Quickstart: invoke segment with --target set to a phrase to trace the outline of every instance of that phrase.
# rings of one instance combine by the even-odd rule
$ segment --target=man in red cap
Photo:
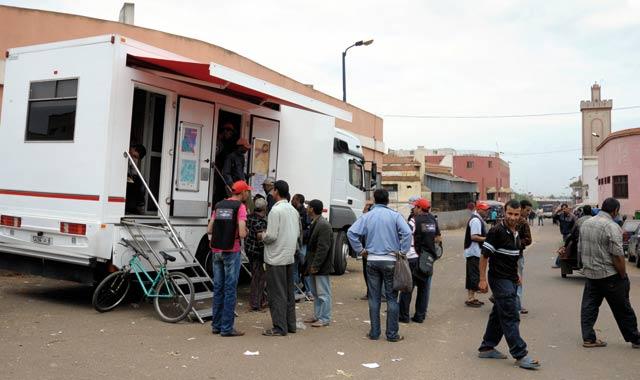
[[[478,202],[467,224],[464,242],[464,256],[466,260],[466,276],[465,287],[468,292],[468,297],[465,302],[466,306],[478,308],[485,304],[474,296],[479,290],[478,286],[480,278],[479,264],[481,253],[481,245],[484,243],[487,232],[487,228],[484,220],[490,210],[490,206],[484,202]]]
[[[399,309],[400,307],[399,321],[403,323],[408,323],[411,321],[418,323],[423,323],[426,317],[429,299],[432,274],[433,274],[433,262],[439,258],[442,252],[436,245],[441,242],[441,235],[437,220],[430,212],[431,205],[429,201],[423,198],[420,198],[413,202],[414,207],[412,211],[414,215],[413,222],[413,240],[415,251],[415,256],[409,257],[408,254],[409,263],[413,276],[413,286],[417,288],[417,292],[415,306],[415,312],[413,317],[409,318],[410,312],[410,306],[413,288],[411,292],[402,292],[400,296]],[[420,262],[429,262],[430,269],[425,272],[420,269]]]
[[[213,295],[212,318],[212,333],[226,337],[241,336],[245,334],[234,328],[235,310],[237,295],[237,284],[241,265],[240,240],[246,237],[247,233],[246,225],[247,215],[245,203],[249,196],[252,189],[245,181],[236,181],[232,186],[232,197],[216,203],[208,228],[208,233],[212,234],[211,244],[213,259]]]
[[[227,186],[229,186],[237,181],[245,181],[248,179],[245,171],[245,159],[246,153],[250,150],[251,146],[246,138],[239,138],[236,143],[236,149],[225,158],[222,174]]]

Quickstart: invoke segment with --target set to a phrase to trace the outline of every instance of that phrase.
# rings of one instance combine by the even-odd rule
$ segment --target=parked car
[[[628,219],[622,224],[623,236],[623,249],[628,255],[630,262],[635,262],[637,257],[636,253],[637,249],[637,243],[638,235],[640,227],[640,220],[636,219]],[[633,249],[630,249],[630,243],[633,239],[634,245]]]

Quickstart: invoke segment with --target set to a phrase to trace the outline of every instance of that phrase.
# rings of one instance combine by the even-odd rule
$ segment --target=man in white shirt
[[[263,240],[265,247],[264,257],[267,269],[267,285],[268,301],[274,328],[262,332],[266,336],[282,336],[296,332],[296,319],[293,274],[294,256],[301,231],[300,226],[299,213],[287,200],[289,196],[289,187],[286,181],[278,180],[274,184],[271,194],[276,202],[268,214],[267,231],[257,235]]]
[[[466,260],[466,276],[465,287],[468,292],[468,298],[465,302],[466,306],[478,308],[485,304],[474,296],[478,290],[478,286],[480,277],[479,268],[479,264],[481,253],[481,246],[484,242],[487,231],[487,228],[484,219],[487,215],[490,207],[486,202],[478,202],[467,224],[464,243],[464,256]]]

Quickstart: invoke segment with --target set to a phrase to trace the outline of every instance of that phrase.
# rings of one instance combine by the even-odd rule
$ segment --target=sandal
[[[469,307],[478,308],[482,306],[484,304],[479,301],[480,300],[475,299],[473,300],[469,300],[465,301],[465,305]]]
[[[583,341],[583,347],[587,348],[591,348],[606,347],[607,345],[608,344],[604,341],[597,339],[593,341]]]
[[[539,361],[534,359],[529,356],[526,356],[517,360],[516,361],[516,365],[517,365],[521,368],[531,370],[535,370],[541,367]]]
[[[481,351],[477,354],[479,358],[488,359],[507,359],[507,355],[506,355],[499,351],[495,349],[485,351]]]

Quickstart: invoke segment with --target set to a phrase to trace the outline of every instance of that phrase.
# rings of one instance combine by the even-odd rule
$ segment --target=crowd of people
[[[332,291],[331,287],[333,232],[330,223],[323,217],[324,205],[318,198],[307,202],[301,193],[291,197],[287,182],[268,178],[262,186],[266,196],[256,195],[253,199],[254,208],[248,216],[245,204],[253,189],[242,179],[231,186],[231,196],[215,205],[209,228],[213,258],[214,292],[212,332],[227,337],[244,335],[234,325],[238,275],[241,263],[241,239],[245,241],[245,250],[250,261],[252,275],[250,297],[251,312],[269,309],[273,326],[262,333],[266,336],[282,336],[296,332],[296,290],[314,302],[314,314],[303,321],[314,327],[328,327],[332,321]],[[377,341],[382,334],[380,311],[382,301],[387,305],[385,335],[387,342],[399,342],[405,338],[400,333],[400,323],[423,323],[427,315],[434,263],[442,254],[442,237],[436,216],[431,213],[431,203],[425,198],[413,197],[410,202],[412,208],[408,219],[389,207],[389,193],[381,188],[373,193],[373,202],[367,202],[363,214],[346,232],[352,249],[362,258],[371,326],[367,338]],[[491,292],[489,300],[493,305],[478,352],[479,357],[485,359],[507,359],[506,355],[496,349],[503,336],[517,365],[526,369],[538,369],[541,363],[529,355],[527,345],[519,332],[520,315],[529,312],[523,305],[524,251],[532,244],[531,215],[538,216],[528,200],[510,200],[503,206],[502,215],[490,229],[485,221],[494,209],[484,201],[470,204],[471,215],[467,223],[464,240],[467,298],[464,303],[467,307],[480,308],[485,304],[477,295]],[[636,317],[629,300],[629,282],[625,269],[620,227],[615,221],[621,207],[617,200],[609,197],[595,217],[588,205],[582,209],[583,216],[577,220],[563,205],[558,221],[565,244],[559,252],[558,261],[573,253],[579,257],[583,274],[587,277],[582,301],[581,322],[584,347],[605,347],[606,343],[597,338],[593,328],[602,300],[607,299],[624,338],[635,348],[640,348]],[[412,283],[409,289],[400,290],[395,282],[399,264],[407,259]],[[414,288],[416,292],[413,316],[410,309]]]

